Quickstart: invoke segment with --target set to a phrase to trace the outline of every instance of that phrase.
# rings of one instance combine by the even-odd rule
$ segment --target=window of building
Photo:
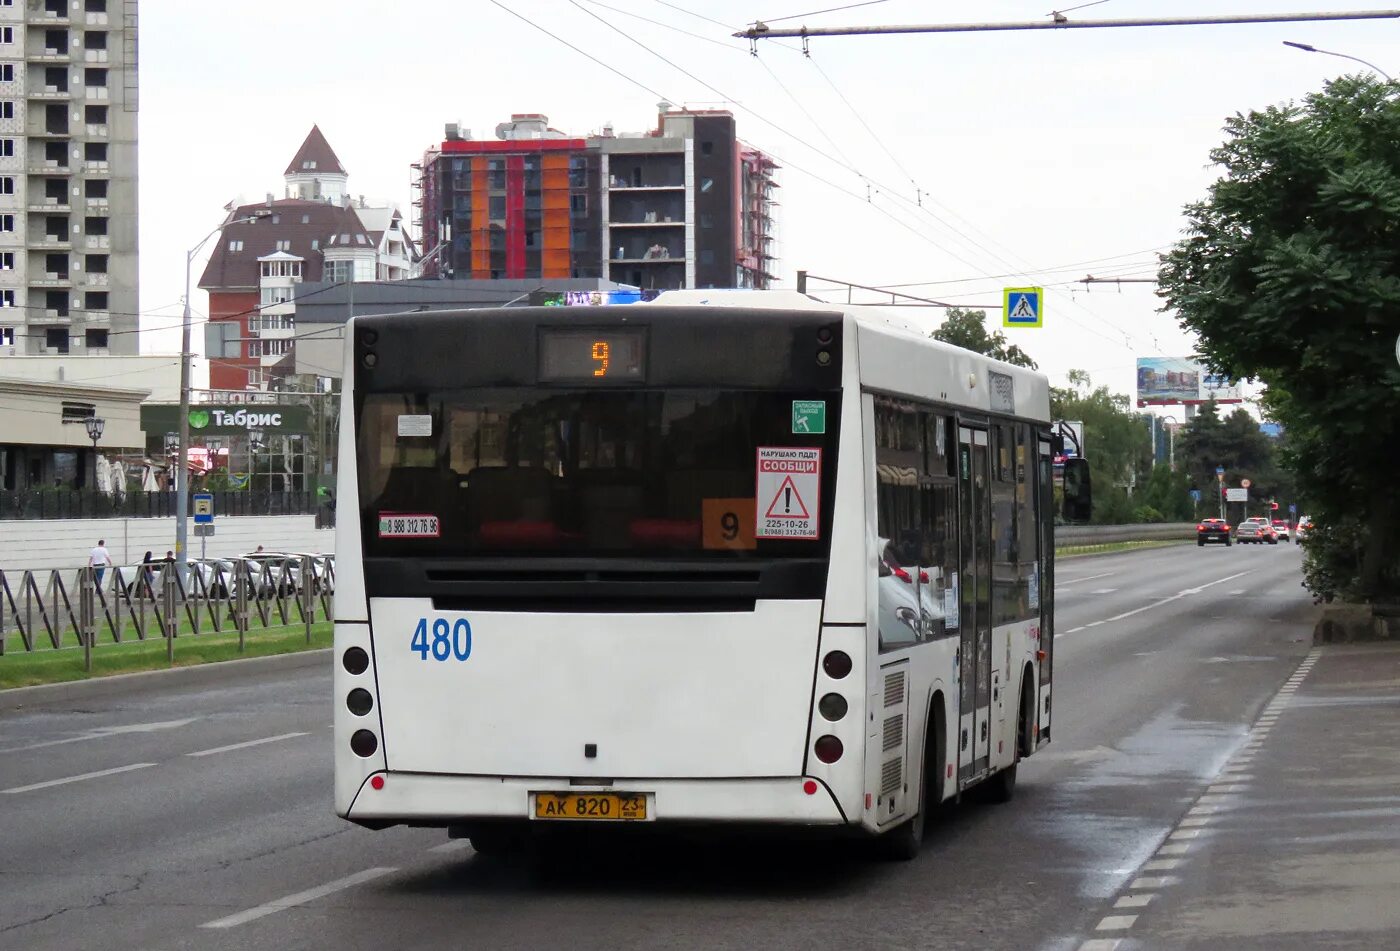
[[[712,190],[714,183],[713,179],[709,177],[703,177],[700,182],[700,190],[702,193],[706,193]]]
[[[107,33],[103,31],[86,31],[84,34],[84,50],[107,50]]]
[[[44,191],[46,199],[55,204],[67,204],[67,180],[59,178],[49,178],[44,181],[45,187]]]
[[[302,169],[307,170],[316,170],[317,164],[315,160],[303,160]]]
[[[63,141],[47,141],[44,146],[44,153],[45,163],[60,167],[68,166],[67,143]]]
[[[244,244],[243,240],[239,239],[231,239],[228,243],[228,250],[231,252],[239,252],[243,250]]]
[[[0,327],[0,346],[14,346],[15,336],[15,329],[12,327]]]
[[[0,291],[0,308],[7,307],[12,307],[16,306],[15,301],[15,292],[12,288]]]
[[[0,44],[12,44],[14,41],[14,32],[12,26],[4,26],[0,28]]]
[[[86,256],[85,265],[87,272],[95,274],[104,274],[108,272],[109,260],[108,255],[104,254],[90,254]]]
[[[506,200],[505,196],[492,196],[489,198],[488,211],[488,215],[491,220],[502,220],[506,218]]]
[[[713,249],[707,248],[700,250],[699,259],[699,263],[703,265],[713,265],[715,262],[715,254]]]
[[[353,261],[325,261],[323,279],[330,282],[348,282],[352,280],[353,270]]]
[[[96,408],[94,404],[71,401],[61,401],[61,419],[71,422],[81,422],[88,418],[96,415]]]
[[[488,173],[487,180],[488,190],[506,189],[506,174],[505,161],[501,159],[488,159],[487,168]]]
[[[109,309],[109,293],[105,291],[87,291],[85,298],[85,306],[88,311],[105,311]]]
[[[108,348],[108,330],[104,329],[89,329],[85,331],[85,342],[88,349]]]
[[[250,358],[256,358],[262,356],[261,341],[248,341],[248,351],[247,356]]]
[[[69,275],[69,258],[67,254],[61,253],[49,253],[45,255],[45,273],[47,274],[65,277]]]
[[[85,0],[85,11],[89,13],[103,13],[107,12],[107,4],[106,0]]]
[[[15,257],[13,252],[0,252],[0,270],[13,270]]]
[[[15,231],[15,216],[12,214],[0,214],[0,232],[8,233]]]
[[[14,64],[8,63],[0,64],[0,82],[14,82],[15,70]]]
[[[108,70],[104,68],[86,68],[84,75],[84,83],[87,87],[94,88],[105,88],[108,83]]]
[[[276,251],[290,251],[290,239],[280,239],[276,241]]]
[[[0,138],[0,157],[13,157],[15,154],[15,139],[11,138]]]
[[[578,218],[587,216],[588,210],[588,197],[586,193],[584,194],[572,194],[570,197],[570,209],[571,217]]]
[[[108,106],[104,105],[94,105],[90,104],[85,106],[85,123],[91,125],[105,125],[108,120]]]
[[[67,328],[48,328],[45,332],[45,345],[48,350],[64,353],[69,352],[69,337]],[[63,408],[64,418],[68,418],[68,407],[73,404],[64,403]],[[85,419],[88,415],[92,415],[91,410],[85,413],[77,419]]]
[[[580,156],[574,156],[569,159],[569,185],[573,188],[579,188],[586,187],[587,181],[587,158]]]
[[[85,197],[89,199],[107,199],[109,183],[107,179],[88,179],[84,181],[84,187]]]
[[[12,100],[0,100],[0,119],[13,119],[15,116],[15,102]]]
[[[303,214],[301,217],[301,224],[310,224],[310,218],[309,214]]]
[[[106,217],[93,216],[85,218],[85,234],[93,236],[103,236],[108,235],[109,221]]]
[[[708,229],[713,227],[714,223],[713,215],[708,213],[701,213],[699,216],[699,224],[702,229]]]
[[[292,289],[284,287],[270,287],[261,289],[261,306],[272,306],[290,301],[292,295]],[[268,326],[268,322],[276,318],[268,317],[263,320],[263,326]]]
[[[357,233],[355,236],[356,243],[363,245],[367,245],[368,243],[366,236],[362,233]]]
[[[311,244],[311,250],[319,250],[319,239],[312,239]]]
[[[108,144],[104,142],[87,142],[84,146],[84,159],[88,162],[102,162],[104,163],[108,161]]]
[[[589,234],[587,230],[578,229],[571,232],[571,241],[570,245],[571,249],[576,251],[583,250],[587,250],[589,246]]]
[[[14,194],[14,178],[9,176],[0,176],[0,194],[10,195]]]
[[[711,155],[713,151],[713,141],[702,141],[701,146],[701,153],[704,155]]]

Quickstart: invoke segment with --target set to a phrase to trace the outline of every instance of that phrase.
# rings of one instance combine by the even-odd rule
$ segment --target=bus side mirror
[[[1063,513],[1065,520],[1072,523],[1082,523],[1090,521],[1092,513],[1092,494],[1090,473],[1087,460],[1077,457],[1064,460],[1064,490]]]

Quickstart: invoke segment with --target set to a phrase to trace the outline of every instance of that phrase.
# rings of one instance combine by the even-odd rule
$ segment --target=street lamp
[[[258,214],[236,219],[230,218],[220,223],[187,252],[186,265],[185,295],[182,320],[179,435],[176,465],[176,536],[175,551],[176,567],[183,583],[185,579],[188,529],[188,473],[190,390],[191,332],[191,275],[193,260],[206,243],[230,225],[256,221],[264,215]]]
[[[1348,54],[1320,49],[1308,44],[1286,41],[1282,41],[1284,45],[1307,52],[1311,52],[1348,59],[1366,66],[1385,78],[1388,83],[1394,82],[1393,78],[1383,70],[1366,60]]]
[[[89,437],[93,443],[94,452],[96,452],[97,444],[103,433],[105,426],[105,419],[100,417],[90,416],[84,419],[85,428]]]

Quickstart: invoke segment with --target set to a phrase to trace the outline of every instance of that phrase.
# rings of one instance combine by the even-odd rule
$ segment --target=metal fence
[[[314,622],[331,619],[335,576],[334,556],[308,556],[243,558],[191,561],[183,580],[173,564],[161,562],[99,570],[87,567],[67,570],[0,572],[0,655],[77,648],[84,652],[86,666],[91,669],[91,652],[100,645],[164,638],[168,655],[173,661],[176,638],[236,631],[241,652],[250,629],[301,625],[310,643]]]
[[[1113,525],[1061,525],[1055,527],[1055,545],[1060,548],[1143,541],[1157,541],[1190,540],[1196,537],[1196,522],[1183,523],[1152,523]]]
[[[111,517],[169,517],[176,515],[177,497],[175,492],[130,492],[117,496],[92,491],[57,489],[41,489],[22,491],[0,491],[0,520],[104,518]],[[322,508],[314,491],[267,492],[263,491],[213,491],[215,512],[222,516],[257,515],[292,515],[313,514]]]

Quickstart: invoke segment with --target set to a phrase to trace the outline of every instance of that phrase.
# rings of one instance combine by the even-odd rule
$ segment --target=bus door
[[[1051,444],[1043,439],[1039,444],[1036,490],[1039,494],[1038,567],[1040,620],[1039,661],[1039,683],[1037,693],[1037,743],[1050,740],[1051,698],[1050,700],[1054,645],[1054,548],[1053,529],[1055,508],[1054,504],[1053,457]]]
[[[960,673],[959,780],[964,782],[984,772],[989,766],[992,655],[990,498],[988,477],[989,459],[988,435],[985,430],[959,427],[958,469],[960,545],[959,576],[960,632],[959,669]]]

